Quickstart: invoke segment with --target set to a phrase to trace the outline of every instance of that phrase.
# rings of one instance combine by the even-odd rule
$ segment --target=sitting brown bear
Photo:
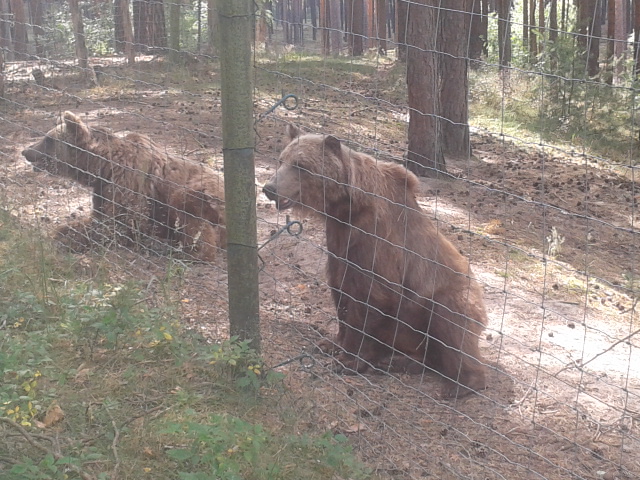
[[[289,143],[281,153],[277,172],[262,190],[281,209],[292,208],[324,218],[328,253],[327,275],[339,321],[339,330],[335,342],[323,342],[320,347],[338,354],[338,360],[348,371],[365,372],[371,369],[405,369],[411,372],[423,371],[425,366],[437,370],[446,380],[443,395],[451,398],[486,388],[486,369],[477,343],[487,321],[480,286],[473,278],[468,262],[438,230],[418,204],[416,194],[419,182],[416,176],[399,165],[376,161],[368,155],[351,150],[334,137],[301,133],[293,127],[288,127]]]
[[[24,150],[21,154],[37,169],[72,179],[93,190],[93,223],[108,227],[99,229],[101,237],[114,232],[132,241],[152,236],[175,242],[184,250],[203,260],[212,260],[218,250],[226,245],[226,233],[224,215],[224,190],[222,178],[208,167],[171,156],[157,146],[147,137],[134,133],[122,138],[103,128],[89,128],[78,116],[66,111],[59,120],[57,126],[48,132],[43,139]],[[95,225],[83,223],[63,230],[68,232],[96,232]],[[95,241],[97,235],[86,234],[85,239]]]

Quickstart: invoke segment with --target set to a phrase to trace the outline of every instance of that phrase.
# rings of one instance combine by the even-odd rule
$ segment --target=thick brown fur
[[[349,149],[332,136],[302,134],[291,126],[288,132],[290,142],[280,154],[280,165],[275,175],[264,187],[265,194],[282,210],[291,207],[304,213],[311,212],[325,221],[328,254],[327,275],[339,320],[339,330],[334,343],[338,348],[338,360],[346,369],[358,372],[379,369],[402,368],[412,372],[423,371],[425,366],[436,370],[445,378],[444,397],[455,397],[486,388],[486,370],[477,341],[487,321],[480,286],[473,278],[468,262],[438,230],[416,201],[416,194],[419,182],[416,176],[399,165],[376,161],[370,156]]]
[[[226,246],[226,233],[224,217],[224,188],[222,178],[208,167],[175,157],[160,148],[146,136],[134,133],[120,137],[103,128],[91,128],[72,112],[64,112],[56,126],[47,133],[43,139],[24,150],[21,154],[37,169],[71,179],[93,189],[93,223],[113,225],[101,232],[113,231],[130,240],[151,236],[172,242],[198,259],[213,260],[218,250]],[[83,232],[93,229],[85,224],[74,228],[65,227],[65,231]]]

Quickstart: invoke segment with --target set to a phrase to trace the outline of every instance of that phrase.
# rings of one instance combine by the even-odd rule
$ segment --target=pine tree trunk
[[[376,22],[376,32],[375,36],[377,39],[377,45],[379,53],[386,56],[387,50],[387,9],[386,0],[375,0]]]
[[[438,27],[438,14],[439,0],[419,0],[409,5],[407,32],[407,75],[409,115],[407,166],[408,169],[419,175],[436,176],[438,171],[446,171],[442,147],[439,116],[440,112],[439,91],[438,86],[440,81],[438,55],[436,51],[436,35],[425,35],[425,32],[436,32]]]
[[[398,60],[405,63],[407,59],[407,29],[409,6],[409,2],[405,0],[396,0],[396,31],[397,53]]]
[[[69,0],[70,9],[74,33],[74,39],[76,55],[80,69],[88,69],[88,53],[85,41],[84,26],[78,0]]]
[[[27,28],[28,22],[25,9],[24,2],[23,0],[10,0],[11,8],[13,15],[13,30],[14,34],[13,41],[13,48],[15,52],[15,58],[18,60],[28,59],[28,43]]]
[[[219,41],[217,37],[218,33],[218,25],[217,4],[217,0],[208,0],[207,7],[207,18],[208,40],[208,53],[211,55],[216,55],[218,51],[218,47]]]
[[[440,102],[442,119],[441,123],[442,141],[444,153],[467,159],[470,154],[470,147],[468,117],[468,62],[467,39],[470,31],[472,0],[448,0],[446,9],[441,10],[439,25],[439,44],[436,49],[442,52],[440,59],[441,78],[440,87]]]

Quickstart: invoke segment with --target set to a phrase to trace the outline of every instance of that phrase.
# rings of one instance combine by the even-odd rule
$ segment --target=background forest
[[[230,334],[230,262],[225,253],[209,263],[195,259],[181,246],[155,252],[141,239],[128,244],[110,239],[74,250],[57,233],[91,216],[91,193],[74,180],[35,170],[20,153],[54,126],[61,112],[72,111],[90,126],[151,137],[163,152],[225,172],[222,58],[245,40],[241,35],[221,35],[235,19],[221,12],[230,0],[0,0],[0,419],[0,479],[64,479],[460,479],[640,479],[640,329],[637,311],[640,266],[637,169],[640,126],[637,116],[640,31],[640,0],[257,0],[251,4],[250,78],[237,78],[237,88],[250,81],[253,115],[255,183],[257,218],[227,218],[228,224],[257,226],[259,298],[239,291],[242,302],[259,304],[259,337],[250,343]],[[260,191],[277,167],[289,123],[312,133],[330,134],[377,160],[400,163],[420,176],[419,202],[440,230],[468,258],[483,289],[490,322],[480,343],[490,369],[489,389],[463,400],[440,399],[435,376],[400,374],[341,376],[314,346],[338,327],[324,268],[327,254],[323,222],[279,213]]]

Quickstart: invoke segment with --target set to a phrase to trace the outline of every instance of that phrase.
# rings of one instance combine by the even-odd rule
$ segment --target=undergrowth
[[[290,420],[294,413],[287,406],[287,393],[280,374],[267,369],[250,344],[233,338],[215,343],[181,327],[176,306],[169,298],[148,308],[148,293],[135,284],[109,284],[106,274],[84,279],[75,273],[73,260],[61,257],[32,231],[19,228],[8,214],[0,209],[0,476],[3,480],[68,479],[210,479],[233,480],[369,478],[368,472],[354,457],[344,437],[327,432],[298,432]]]

